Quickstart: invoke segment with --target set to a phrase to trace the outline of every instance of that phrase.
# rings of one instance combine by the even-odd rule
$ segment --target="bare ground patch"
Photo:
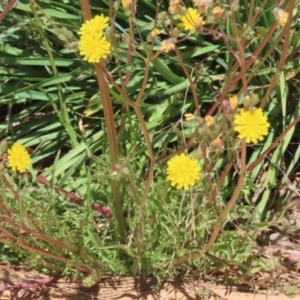
[[[116,277],[101,281],[91,288],[85,288],[78,282],[67,281],[63,278],[52,278],[42,273],[22,267],[14,267],[4,264],[0,266],[0,299],[41,299],[45,300],[52,299],[78,300],[91,299],[122,299],[126,300],[135,299],[176,300],[192,299],[199,300],[238,300],[249,299],[262,300],[266,299],[271,300],[280,300],[291,299],[283,294],[273,294],[277,292],[262,291],[254,292],[247,288],[242,288],[219,286],[214,284],[197,281],[187,281],[171,280],[157,287],[154,281],[135,277]],[[300,299],[300,295],[293,298]]]

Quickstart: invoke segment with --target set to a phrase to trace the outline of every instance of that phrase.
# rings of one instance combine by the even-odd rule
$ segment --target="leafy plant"
[[[90,286],[100,278],[114,273],[152,275],[159,279],[196,270],[203,274],[223,273],[248,282],[256,282],[263,264],[257,253],[251,255],[259,228],[265,228],[273,209],[271,201],[275,190],[286,186],[287,178],[293,178],[298,169],[299,148],[297,125],[299,121],[299,32],[298,4],[294,1],[225,1],[200,3],[173,1],[107,1],[67,0],[63,2],[30,0],[27,4],[18,1],[8,14],[5,9],[0,27],[0,57],[1,89],[0,138],[10,145],[17,140],[31,152],[32,168],[28,174],[13,173],[6,165],[6,149],[2,151],[1,180],[2,188],[0,204],[3,236],[1,240],[3,257],[8,246],[27,262],[46,270],[70,275],[77,272],[88,274],[83,283]],[[83,39],[90,40],[91,36],[78,33],[83,23],[97,15],[109,19],[109,26],[97,33],[111,45],[107,58],[93,64],[84,61],[88,55],[81,56]],[[191,169],[182,167],[172,176],[169,171],[171,160],[183,152],[202,169],[195,183],[188,182],[189,189],[175,189],[173,180],[181,182]],[[238,117],[243,126],[253,126],[246,132],[238,129]]]

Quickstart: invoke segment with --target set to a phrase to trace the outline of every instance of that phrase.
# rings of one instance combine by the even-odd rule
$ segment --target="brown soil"
[[[291,299],[282,294],[275,295],[262,290],[255,293],[253,291],[227,287],[214,285],[209,283],[197,282],[191,282],[169,281],[158,288],[150,281],[137,278],[127,277],[117,277],[112,279],[101,281],[92,288],[84,288],[77,282],[67,281],[61,278],[57,278],[49,282],[49,277],[34,270],[29,270],[25,268],[18,268],[7,265],[0,265],[0,299],[41,299],[45,300],[56,299],[80,300],[89,299],[104,299],[102,300],[119,299],[129,300],[133,299],[158,300],[218,300],[245,300],[249,299],[260,300],[280,300]],[[300,295],[292,299],[300,299]]]

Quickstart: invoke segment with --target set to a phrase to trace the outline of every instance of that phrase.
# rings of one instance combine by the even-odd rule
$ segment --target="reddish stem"
[[[9,12],[16,2],[16,0],[11,0],[3,11],[0,15],[0,22],[2,22],[2,21]]]
[[[53,184],[53,188],[61,192],[67,197],[72,200],[76,202],[80,205],[83,206],[85,205],[85,201],[81,198],[77,196],[72,193],[65,190],[59,186],[55,184]],[[102,214],[107,217],[112,217],[113,215],[112,211],[108,208],[100,205],[96,203],[93,203],[91,206],[92,209]],[[50,184],[50,182],[45,178],[41,175],[39,175],[36,177],[39,182],[49,186]]]

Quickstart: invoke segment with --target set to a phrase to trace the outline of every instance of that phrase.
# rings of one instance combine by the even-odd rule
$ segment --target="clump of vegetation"
[[[177,275],[213,276],[229,282],[256,285],[266,272],[273,274],[280,262],[269,264],[263,259],[256,238],[275,225],[285,226],[286,199],[297,190],[296,178],[300,151],[296,127],[300,119],[299,83],[299,21],[296,1],[255,0],[211,1],[157,1],[139,0],[105,1],[67,0],[62,2],[30,0],[26,5],[18,1],[10,11],[4,10],[0,27],[1,92],[0,115],[1,165],[0,231],[1,255],[6,261],[27,263],[46,272],[83,277],[85,285],[91,285],[101,278],[117,274],[153,276],[160,280]],[[11,7],[13,0],[1,5]]]

